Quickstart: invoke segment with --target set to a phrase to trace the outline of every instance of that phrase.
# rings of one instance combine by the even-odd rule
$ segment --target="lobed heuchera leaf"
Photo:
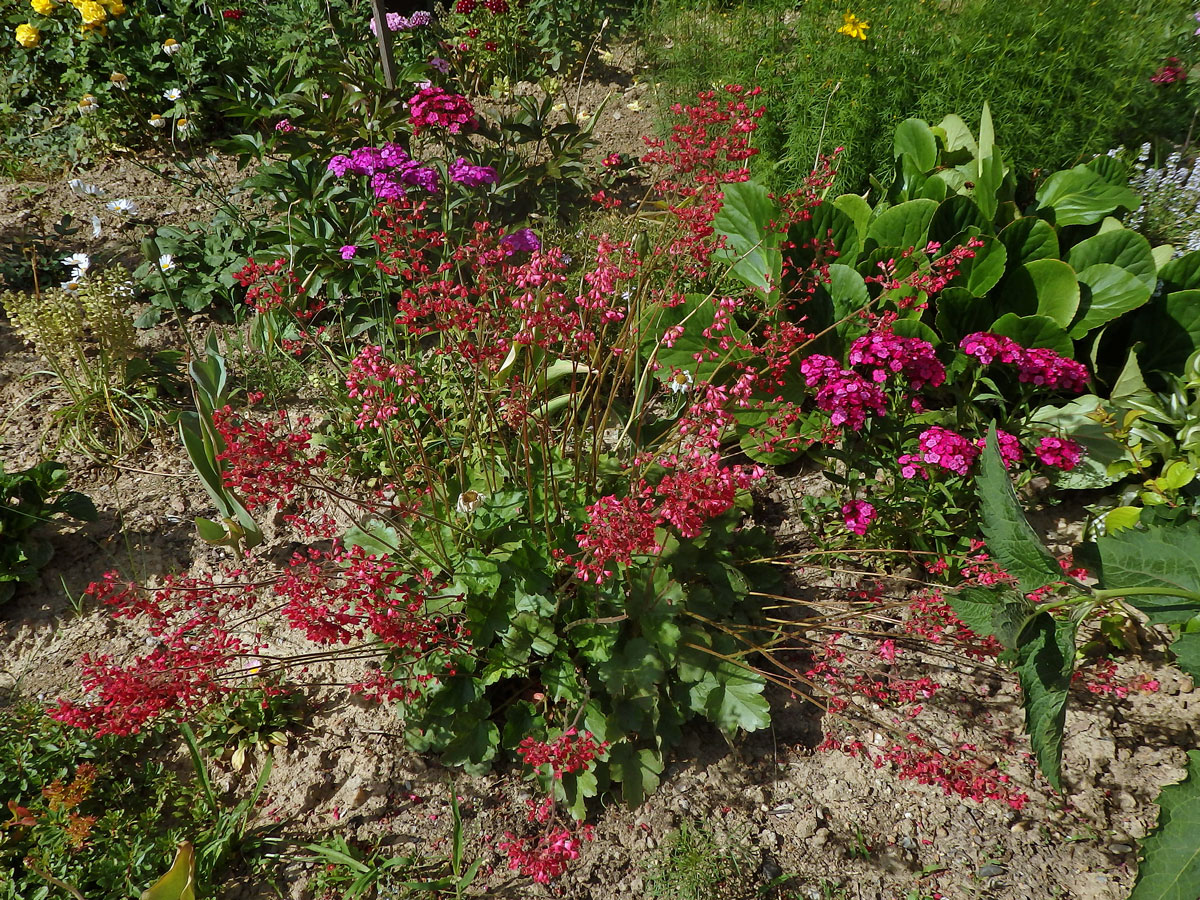
[[[1061,791],[1061,760],[1067,701],[1075,654],[1075,623],[1070,620],[1057,620],[1047,612],[1042,612],[1027,623],[1018,637],[1018,658],[1017,671],[1023,694],[1023,704],[1026,715],[1026,729],[1041,772],[1056,790]]]
[[[1131,596],[1125,601],[1146,613],[1154,624],[1181,624],[1194,616],[1200,609],[1200,523],[1193,521],[1171,527],[1151,526],[1145,530],[1129,529],[1107,533],[1097,539],[1097,546],[1102,562],[1102,589],[1159,587],[1196,594],[1195,598],[1153,594]]]
[[[1007,472],[1000,457],[995,424],[989,430],[977,484],[981,502],[982,528],[989,552],[1004,569],[1017,580],[1022,592],[1028,593],[1046,585],[1063,580],[1063,573],[1028,523],[1018,502]]]
[[[1138,879],[1128,900],[1193,900],[1200,895],[1200,750],[1190,750],[1188,754],[1188,775],[1183,781],[1163,788],[1158,798],[1160,809],[1157,827],[1142,843],[1143,859],[1139,868]]]

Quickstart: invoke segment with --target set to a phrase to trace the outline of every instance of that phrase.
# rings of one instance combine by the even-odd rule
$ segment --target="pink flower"
[[[939,426],[933,426],[921,434],[918,439],[920,451],[919,459],[923,462],[962,475],[967,475],[981,450],[966,438],[954,432]]]
[[[349,260],[355,258],[357,251],[357,245],[345,245],[340,248],[340,255],[343,260]]]
[[[1021,461],[1023,457],[1023,452],[1018,438],[1002,430],[997,429],[997,436],[1000,455],[1006,469],[1011,467],[1012,465]],[[977,447],[983,450],[986,446],[986,438],[980,438],[975,442]]]
[[[945,382],[945,368],[936,357],[932,344],[920,339],[900,337],[888,331],[881,331],[858,338],[852,345],[848,358],[849,364],[867,369],[873,381],[882,384],[891,374],[898,374],[908,379],[910,388],[916,391],[926,385],[936,387]]]
[[[1074,469],[1078,463],[1083,453],[1081,445],[1071,439],[1048,436],[1042,439],[1034,452],[1043,464],[1068,472]]]
[[[275,126],[275,131],[282,133],[290,133],[294,131],[294,126],[292,126],[289,119],[285,118],[279,121]]]
[[[1166,85],[1185,80],[1188,72],[1180,65],[1180,59],[1172,56],[1167,58],[1159,70],[1150,79],[1151,83]]]
[[[1024,358],[1024,348],[1008,337],[985,332],[976,332],[965,337],[959,344],[964,353],[975,358],[983,365],[988,365],[997,359],[1003,363],[1015,364]]]
[[[864,535],[869,525],[876,518],[876,511],[873,505],[865,501],[859,500],[852,500],[842,507],[844,522],[848,530],[859,535]]]
[[[408,101],[414,136],[428,127],[442,127],[453,133],[457,133],[464,129],[473,129],[476,124],[474,108],[466,97],[448,92],[439,87],[430,85],[423,88]]]

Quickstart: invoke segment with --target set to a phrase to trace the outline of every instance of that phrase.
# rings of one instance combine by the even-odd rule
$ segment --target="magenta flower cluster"
[[[409,187],[419,187],[430,193],[438,191],[439,177],[437,170],[413,160],[400,144],[388,143],[381,147],[365,147],[356,149],[348,155],[337,155],[330,159],[327,168],[339,178],[349,175],[370,176],[372,188],[378,200],[395,200],[405,196]]]
[[[927,385],[937,387],[945,382],[945,368],[936,356],[933,346],[922,339],[897,336],[889,331],[881,331],[856,339],[852,345],[848,358],[850,365],[867,370],[867,374],[875,383],[882,383],[891,375],[900,375],[908,379],[910,388],[916,391]]]
[[[959,343],[963,352],[985,365],[998,362],[1017,366],[1019,381],[1050,389],[1078,393],[1086,387],[1088,376],[1086,367],[1074,360],[1062,356],[1050,348],[1025,348],[1006,336],[985,332],[977,332],[967,336]]]
[[[439,87],[429,85],[424,87],[408,101],[414,136],[427,127],[441,127],[452,133],[458,133],[464,129],[472,129],[476,126],[475,111],[469,100],[464,96],[450,93]]]
[[[846,528],[850,531],[861,536],[865,534],[867,529],[876,516],[876,511],[874,506],[868,502],[861,500],[852,500],[842,507],[843,518]]]
[[[1033,452],[1043,464],[1068,472],[1074,469],[1082,455],[1082,446],[1071,439],[1049,436],[1043,438]]]
[[[448,174],[451,180],[469,187],[477,187],[482,185],[495,184],[498,180],[498,174],[492,166],[478,166],[470,164],[465,158],[459,157],[448,167]]]
[[[389,32],[407,31],[429,25],[432,19],[431,12],[421,10],[413,13],[409,18],[397,13],[386,13],[386,24]],[[378,35],[375,19],[372,17],[369,24],[372,35]]]
[[[855,372],[842,369],[840,365],[830,357],[814,354],[801,362],[801,371],[810,387],[818,388],[815,398],[817,407],[830,413],[831,423],[835,426],[845,425],[855,432],[861,429],[869,413],[881,416],[886,414],[886,399],[879,386]]]

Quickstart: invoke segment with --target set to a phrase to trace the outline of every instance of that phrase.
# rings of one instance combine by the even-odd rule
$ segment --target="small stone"
[[[1134,847],[1127,843],[1119,842],[1114,842],[1108,846],[1109,851],[1116,855],[1125,855],[1133,852]]]
[[[976,873],[977,876],[983,878],[993,878],[1005,874],[1006,870],[1003,866],[992,864],[988,864],[979,868]]]

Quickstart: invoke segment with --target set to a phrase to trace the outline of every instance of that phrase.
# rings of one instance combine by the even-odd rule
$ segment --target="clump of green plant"
[[[89,272],[90,260],[84,253],[70,258],[78,263],[71,280],[60,287],[53,287],[27,294],[11,292],[0,293],[0,301],[18,334],[35,348],[47,362],[58,385],[42,390],[62,390],[66,401],[52,413],[59,427],[59,440],[90,456],[119,456],[143,442],[157,426],[160,414],[177,391],[174,370],[183,353],[165,350],[148,359],[139,355],[134,330],[127,314],[135,293],[127,271],[117,264],[93,274]]]
[[[79,492],[62,490],[69,478],[68,468],[55,461],[44,461],[33,467],[22,471],[7,473],[0,461],[0,602],[10,600],[18,583],[32,581],[36,574],[52,557],[53,547],[35,534],[37,529],[56,515],[66,515],[82,521],[96,521],[97,512],[91,500]]]
[[[650,38],[643,43],[671,100],[727,82],[762,86],[776,121],[763,135],[761,170],[779,190],[798,184],[809,173],[819,152],[845,147],[837,183],[842,190],[863,190],[871,173],[882,179],[892,163],[886,151],[888,135],[907,116],[933,117],[946,108],[974,108],[982,97],[991,98],[998,126],[1016,149],[1013,161],[1020,171],[1068,166],[1119,143],[1161,132],[1182,140],[1191,110],[1162,103],[1160,86],[1149,81],[1162,58],[1179,50],[1192,9],[1180,0],[1165,3],[1071,0],[1050,7],[990,0],[951,4],[874,0],[853,4],[823,0],[797,5],[789,0],[739,4],[661,0],[646,7],[645,30],[648,35],[687,35],[670,43]],[[842,34],[848,9],[868,27]]]
[[[161,873],[181,836],[199,827],[192,815],[191,790],[153,757],[161,737],[152,731],[132,740],[95,739],[50,720],[36,706],[20,705],[0,709],[0,803],[5,804],[7,820],[0,823],[0,899],[13,900],[67,895],[93,897],[134,898]]]
[[[1147,143],[1142,146],[1136,157],[1123,151],[1116,152],[1113,157],[1129,166],[1129,186],[1141,196],[1142,204],[1125,218],[1125,224],[1155,242],[1169,244],[1187,252],[1200,250],[1200,167],[1195,160],[1185,160],[1179,151],[1171,152],[1160,166],[1153,165],[1150,157],[1151,145]]]
[[[723,840],[699,820],[685,818],[664,839],[656,857],[646,867],[649,895],[664,900],[717,900],[747,896],[749,883],[754,879],[752,852],[746,840],[730,836]]]
[[[47,228],[45,221],[39,216],[35,215],[20,224],[14,233],[7,233],[0,244],[0,285],[11,291],[30,291],[56,282],[61,272],[60,261],[66,251],[64,247],[67,241],[75,236],[81,230],[70,215],[63,216]]]
[[[226,701],[210,707],[199,714],[195,723],[195,731],[200,744],[220,751],[235,771],[245,767],[249,751],[270,752],[271,748],[286,746],[290,735],[302,726],[305,718],[303,700],[295,691],[265,686],[250,689],[232,696]]]

